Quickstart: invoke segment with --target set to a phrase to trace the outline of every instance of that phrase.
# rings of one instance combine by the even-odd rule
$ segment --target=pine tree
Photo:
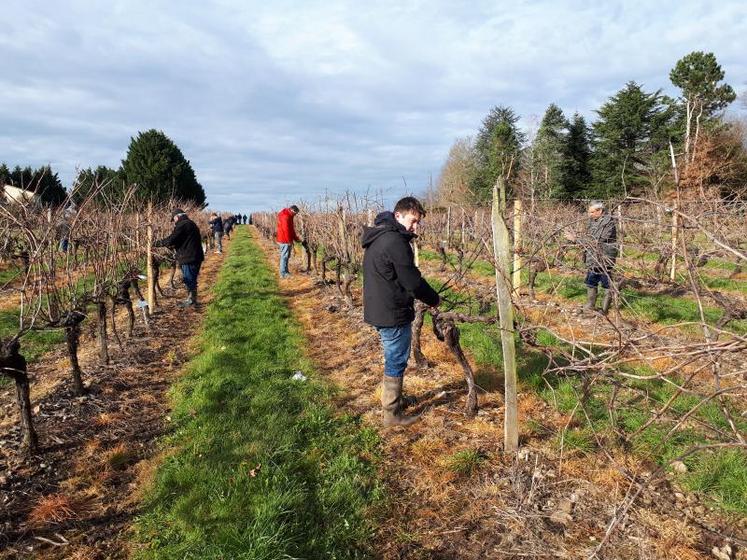
[[[50,165],[42,167],[35,171],[33,180],[34,190],[43,204],[57,206],[63,203],[67,197],[67,193],[60,180],[57,173],[52,170]]]
[[[205,202],[204,190],[197,180],[191,165],[185,158],[179,148],[163,132],[152,129],[141,133],[135,138],[131,139],[126,158],[121,164],[128,184],[136,184],[138,198],[164,202],[172,197],[201,204]]]
[[[517,127],[518,117],[511,108],[503,106],[494,106],[484,119],[475,143],[478,166],[472,189],[477,199],[482,200],[488,200],[492,195],[492,189],[499,175],[506,177],[510,186],[519,169],[519,156],[526,135]]]
[[[568,131],[563,146],[560,170],[560,182],[561,186],[558,198],[570,200],[580,197],[589,187],[591,179],[590,163],[591,159],[590,134],[584,117],[576,112],[568,127]]]
[[[652,158],[668,146],[672,113],[662,102],[661,92],[647,93],[635,82],[631,81],[621,90],[607,101],[597,112],[599,118],[593,125],[592,185],[587,192],[591,197],[608,198],[639,192],[645,188],[648,183],[646,178]]]
[[[86,169],[80,171],[74,182],[74,188],[72,196],[75,203],[79,204],[89,196],[95,190],[97,191],[94,200],[97,202],[114,201],[116,202],[120,201],[124,193],[123,188],[124,178],[121,170],[115,170],[106,166],[101,165],[94,170],[90,168]]]
[[[11,171],[5,163],[1,163],[0,166],[0,186],[10,184],[11,182]]]
[[[685,154],[692,160],[702,128],[711,129],[719,123],[719,112],[735,100],[736,95],[731,85],[718,83],[724,79],[725,75],[714,54],[695,50],[678,61],[670,73],[670,81],[681,90],[681,96],[676,106],[679,110],[678,135],[683,141]]]
[[[561,198],[563,187],[561,181],[561,170],[563,154],[563,148],[566,142],[566,131],[568,127],[568,122],[560,108],[556,104],[551,104],[546,111],[539,127],[534,143],[534,153],[535,161],[538,167],[538,185],[541,198]]]

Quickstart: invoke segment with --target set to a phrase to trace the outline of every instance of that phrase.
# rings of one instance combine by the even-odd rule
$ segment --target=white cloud
[[[739,89],[746,82],[742,43],[747,31],[746,13],[740,0],[708,5],[698,2],[493,2],[313,2],[144,2],[4,2],[4,28],[0,38],[0,162],[38,165],[50,161],[69,184],[77,166],[119,165],[131,137],[148,128],[163,129],[192,162],[214,205],[226,204],[246,210],[274,206],[322,191],[369,187],[390,189],[393,197],[403,190],[403,175],[410,189],[418,189],[437,173],[454,137],[474,133],[492,104],[511,105],[527,125],[553,101],[568,112],[579,111],[587,116],[628,80],[643,82],[648,89],[669,88],[668,73],[678,58],[693,50],[713,50],[727,73],[727,81]]]

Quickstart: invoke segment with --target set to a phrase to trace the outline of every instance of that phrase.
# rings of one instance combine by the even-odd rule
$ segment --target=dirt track
[[[586,558],[604,536],[607,525],[631,485],[625,473],[645,472],[650,467],[641,464],[632,456],[598,457],[559,451],[555,437],[568,420],[530,391],[519,393],[520,433],[523,450],[516,462],[502,455],[502,373],[476,368],[480,410],[476,418],[469,420],[464,414],[466,387],[459,367],[443,345],[424,329],[423,351],[434,365],[423,372],[409,367],[404,390],[418,397],[417,411],[425,411],[423,419],[412,427],[381,429],[385,462],[381,470],[390,495],[377,541],[382,559],[459,558]],[[343,412],[362,416],[367,423],[379,427],[379,383],[383,365],[375,331],[362,322],[360,305],[351,312],[333,287],[322,285],[315,277],[301,273],[298,254],[291,261],[292,278],[280,281],[281,291],[307,334],[309,354],[321,375],[341,389],[337,402]],[[709,558],[711,546],[724,544],[721,538],[686,519],[690,515],[703,520],[706,510],[691,496],[678,503],[667,480],[648,492],[631,512],[624,536],[613,535],[602,558]],[[276,246],[269,241],[260,241],[271,263],[276,261]]]

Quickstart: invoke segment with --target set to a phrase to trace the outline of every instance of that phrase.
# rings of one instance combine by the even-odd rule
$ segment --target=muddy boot
[[[607,289],[604,296],[602,303],[600,313],[606,316],[612,303],[612,291],[609,289]]]
[[[402,394],[401,399],[401,405],[402,411],[417,404],[417,399],[415,396],[407,395]]]
[[[583,310],[585,312],[591,312],[595,310],[596,301],[597,297],[597,287],[587,287],[587,303],[584,305]]]
[[[407,416],[402,413],[402,388],[403,378],[384,375],[382,395],[383,426],[406,426],[410,425],[418,420],[420,416]]]
[[[196,305],[196,293],[190,289],[189,294],[189,295],[187,299],[177,304],[179,308],[186,308],[191,306]]]

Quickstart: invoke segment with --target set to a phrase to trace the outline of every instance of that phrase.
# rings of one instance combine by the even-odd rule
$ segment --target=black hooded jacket
[[[397,222],[392,212],[382,212],[376,218],[374,228],[365,228],[362,238],[362,245],[365,250],[363,262],[364,288],[364,320],[369,324],[380,327],[391,327],[405,324],[414,321],[414,299],[416,298],[431,306],[437,305],[440,300],[439,296],[422,277],[414,262],[414,257],[410,242],[415,236]]]
[[[201,263],[204,259],[204,254],[201,242],[201,235],[198,226],[183,213],[176,222],[172,232],[169,236],[154,243],[154,247],[164,246],[169,247],[174,247],[176,250],[176,257],[178,265],[196,264]]]

